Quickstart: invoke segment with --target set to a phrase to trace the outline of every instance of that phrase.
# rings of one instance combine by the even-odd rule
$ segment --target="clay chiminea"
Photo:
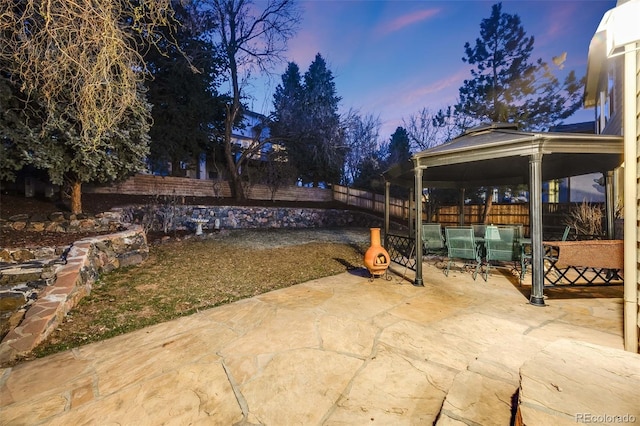
[[[390,257],[385,248],[381,245],[380,232],[380,228],[370,228],[371,236],[370,235],[371,244],[364,256],[364,261],[365,267],[369,270],[372,279],[376,276],[380,276],[385,273],[390,264]]]

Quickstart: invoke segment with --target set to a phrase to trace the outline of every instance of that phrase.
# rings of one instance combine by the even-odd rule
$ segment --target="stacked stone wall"
[[[75,215],[59,212],[53,213],[46,217],[24,214],[13,216],[0,222],[1,229],[36,232],[55,232],[84,234],[117,232],[125,230],[132,224],[141,224],[146,231],[158,231],[195,230],[196,224],[192,221],[193,217],[210,220],[202,226],[204,230],[213,230],[217,226],[222,229],[291,228],[324,228],[349,226],[360,227],[381,227],[383,223],[381,217],[360,211],[344,209],[321,209],[266,207],[204,206],[159,204],[142,206],[126,206],[93,216],[83,215]],[[9,258],[5,249],[0,254],[0,261],[22,260]]]
[[[115,208],[113,211],[101,213],[94,216],[83,214],[73,214],[66,212],[54,212],[46,216],[39,214],[23,214],[15,215],[0,221],[0,228],[10,230],[36,232],[88,233],[100,232],[101,233],[122,231],[124,229],[121,223],[121,211]]]
[[[347,226],[360,227],[382,226],[382,218],[360,211],[336,209],[323,209],[217,206],[189,206],[156,205],[152,206],[132,206],[121,208],[121,219],[123,223],[141,224],[146,229],[156,231],[191,230],[197,228],[192,219],[196,218],[209,220],[203,226],[203,230],[226,229],[290,228],[322,228],[343,227]]]
[[[22,274],[17,268],[8,269],[0,268],[0,292],[12,298],[22,293],[25,304],[22,309],[11,315],[9,330],[0,343],[0,363],[8,362],[30,351],[41,342],[60,324],[67,313],[84,297],[90,293],[93,285],[100,273],[107,272],[117,268],[141,263],[148,257],[148,247],[145,234],[141,227],[135,226],[129,230],[103,236],[82,239],[76,242],[66,250],[61,259],[55,262],[44,262],[41,274],[47,274],[50,279],[52,266],[55,277],[53,284],[41,286],[36,297],[31,297],[30,286],[26,283],[13,283],[10,274]]]

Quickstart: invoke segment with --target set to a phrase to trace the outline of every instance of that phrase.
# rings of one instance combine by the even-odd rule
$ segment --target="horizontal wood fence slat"
[[[334,184],[332,187],[334,200],[342,202],[349,205],[365,209],[371,210],[377,213],[384,214],[384,195],[374,193],[359,189],[351,188],[346,186]],[[406,200],[390,197],[390,216],[400,218],[405,218],[408,211],[408,203]]]
[[[82,190],[88,193],[115,193],[137,195],[145,195],[211,197],[228,198],[232,196],[230,187],[227,181],[203,180],[190,178],[166,176],[144,175],[140,174],[120,183],[107,186],[87,186]],[[291,186],[277,188],[274,194],[269,186],[262,184],[255,184],[245,190],[247,198],[257,200],[304,201],[319,202],[328,202],[333,200],[332,191],[328,189]]]
[[[109,186],[85,186],[84,191],[91,193],[116,193],[138,195],[183,196],[231,198],[231,190],[227,181],[202,180],[190,178],[139,174],[123,182]],[[384,215],[384,195],[368,191],[335,184],[329,189],[288,186],[279,187],[274,193],[269,186],[262,184],[255,184],[245,190],[248,199],[261,200],[328,202],[335,200],[348,205],[368,210],[380,215]],[[525,229],[525,234],[529,234],[529,203],[507,204],[493,203],[487,222],[495,224],[522,224]],[[571,207],[580,203],[543,203],[543,226],[564,228],[563,220],[570,213]],[[453,226],[459,224],[458,206],[437,206],[431,217],[427,217],[428,211],[425,204],[423,208],[423,221],[438,222],[445,226]],[[405,221],[409,216],[409,204],[407,200],[390,197],[389,204],[389,216]],[[464,205],[464,224],[481,223],[483,219],[484,205]]]
[[[511,203],[507,204],[493,203],[487,219],[487,223],[510,225],[522,224],[526,235],[529,235],[529,203]],[[372,210],[377,213],[384,214],[384,195],[374,194],[368,191],[346,187],[341,185],[333,185],[333,195],[335,200],[340,201],[346,204]],[[550,229],[555,228],[563,230],[565,225],[564,221],[570,213],[572,207],[581,203],[542,203],[543,226]],[[459,224],[459,209],[458,205],[438,206],[432,216],[428,217],[426,201],[423,206],[423,221],[440,223],[444,226],[455,226]],[[409,213],[409,205],[407,200],[390,197],[390,216],[407,221]],[[484,205],[464,205],[464,224],[483,223]],[[602,203],[591,203],[596,206]]]

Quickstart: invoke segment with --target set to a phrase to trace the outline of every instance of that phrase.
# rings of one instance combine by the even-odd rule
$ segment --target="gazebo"
[[[417,153],[407,162],[394,165],[383,174],[385,181],[385,236],[389,231],[389,208],[390,186],[395,185],[407,188],[414,195],[410,198],[415,205],[415,214],[409,214],[409,229],[415,242],[421,241],[422,203],[423,188],[463,188],[496,185],[527,184],[530,192],[529,214],[532,249],[532,286],[530,304],[544,306],[543,287],[544,283],[543,266],[542,221],[542,183],[550,180],[598,172],[604,173],[605,179],[607,214],[607,228],[611,239],[613,230],[613,170],[623,163],[623,138],[619,136],[567,133],[527,132],[519,131],[513,123],[492,123],[471,129],[449,142]],[[422,266],[423,244],[415,244],[415,285],[423,285]]]

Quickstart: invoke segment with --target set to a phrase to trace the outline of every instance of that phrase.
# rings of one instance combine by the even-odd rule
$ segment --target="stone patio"
[[[360,269],[282,289],[0,371],[0,423],[14,425],[53,424],[247,424],[281,425],[426,424],[450,425],[463,424],[574,424],[585,415],[627,416],[637,422],[640,416],[637,391],[640,387],[640,356],[622,351],[622,287],[549,290],[546,308],[528,304],[528,288],[506,270],[493,270],[488,281],[473,281],[470,274],[453,270],[446,278],[437,262],[424,263],[425,287],[415,287],[400,277],[411,273],[394,264],[391,282],[379,278],[370,283],[366,270]],[[596,402],[606,393],[606,412]]]

